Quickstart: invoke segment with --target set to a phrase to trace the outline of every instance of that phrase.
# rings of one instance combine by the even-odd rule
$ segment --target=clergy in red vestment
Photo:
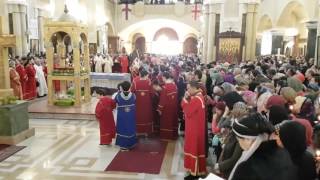
[[[36,71],[33,65],[33,59],[29,58],[28,58],[26,63],[25,66],[25,70],[28,77],[28,79],[26,83],[26,95],[25,99],[29,99],[27,100],[33,99],[37,97],[36,82],[36,77],[35,79],[36,73]]]
[[[96,107],[95,112],[96,117],[99,122],[100,130],[100,145],[107,145],[111,144],[113,138],[115,138],[116,131],[114,118],[113,115],[113,111],[116,107],[116,102],[112,99],[104,95],[106,94],[103,90],[99,89],[95,91],[98,95],[99,101]]]
[[[141,68],[139,74],[140,76],[134,79],[134,80],[131,87],[131,92],[133,92],[136,96],[136,128],[137,134],[147,136],[151,134],[153,130],[153,122],[152,101],[152,85],[150,80],[148,77],[148,72],[143,68]]]
[[[9,61],[9,66],[10,82],[10,86],[13,90],[14,96],[15,96],[20,99],[22,99],[23,98],[22,89],[20,81],[20,79],[19,75],[15,69],[15,62],[16,61],[13,60]]]
[[[123,56],[122,54],[119,58],[119,61],[121,65],[121,73],[128,73],[129,61],[127,56],[123,54]]]
[[[159,112],[160,116],[160,138],[163,139],[170,140],[174,140],[177,138],[178,134],[178,100],[177,87],[173,80],[172,75],[168,72],[164,72],[162,76],[165,84],[163,85],[162,90],[160,94],[160,99],[157,111]]]
[[[193,176],[200,176],[206,174],[205,139],[205,104],[203,95],[201,93],[199,83],[195,81],[191,81],[188,85],[186,94],[184,98],[181,103],[185,117],[185,131],[184,154],[184,166],[187,171]]]
[[[26,85],[28,78],[27,73],[26,75],[25,67],[22,65],[21,64],[18,59],[16,62],[16,70],[19,75],[20,79],[20,83],[22,88],[23,99],[25,99],[26,91]]]

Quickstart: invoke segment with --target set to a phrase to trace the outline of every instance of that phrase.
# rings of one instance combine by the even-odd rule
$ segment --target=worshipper
[[[13,90],[13,94],[19,99],[22,100],[23,98],[22,88],[21,86],[20,77],[15,68],[15,61],[11,60],[9,62],[9,67],[10,83],[10,88],[14,89]]]
[[[274,132],[274,128],[264,117],[257,113],[250,114],[250,115],[239,120],[235,120],[232,127],[234,132],[241,147],[244,150],[240,158],[235,165],[228,179],[231,180],[269,180],[273,179],[282,180],[294,180],[298,179],[296,169],[294,165],[288,152],[285,150],[277,146],[276,140],[268,140],[269,135]]]
[[[23,95],[22,99],[25,99],[26,91],[26,85],[28,78],[27,74],[26,73],[25,67],[22,65],[24,60],[26,60],[25,56],[24,58],[20,60],[16,60],[16,70],[19,75],[19,78],[22,89],[22,93]]]
[[[121,150],[124,151],[132,149],[136,144],[137,143],[136,132],[136,116],[135,118],[136,110],[136,99],[135,95],[131,92],[130,91],[130,86],[131,86],[130,82],[126,81],[123,81],[119,86],[119,91],[116,95],[114,99],[117,104],[117,119],[116,134],[117,132],[116,141],[116,145],[120,146]]]
[[[109,97],[106,96],[106,92],[102,89],[98,89],[96,90],[97,98],[99,100],[96,106],[95,113],[96,118],[99,122],[100,132],[100,145],[110,145],[112,141],[115,137],[116,130],[115,123],[113,115],[113,111],[116,107],[116,104],[114,100]]]
[[[152,85],[150,80],[148,77],[148,72],[143,68],[141,68],[140,71],[139,76],[134,79],[131,88],[131,92],[135,94],[136,98],[136,130],[138,135],[142,135],[147,136],[151,134],[153,130],[153,122],[152,101]]]
[[[203,95],[202,95],[199,83],[196,81],[191,81],[188,85],[186,94],[184,98],[181,103],[182,108],[185,115],[185,120],[186,126],[185,130],[184,153],[184,168],[191,174],[184,179],[193,179],[206,174],[206,170],[205,145],[205,133],[206,135],[205,126],[206,121],[205,118],[205,104]]]
[[[34,66],[34,68],[36,71],[36,80],[38,83],[37,89],[37,93],[38,97],[42,97],[47,95],[48,93],[47,83],[45,77],[44,73],[43,68],[42,66],[39,58],[36,58]]]
[[[24,65],[25,66],[25,70],[28,77],[28,79],[26,83],[26,94],[24,99],[29,100],[33,99],[37,97],[37,93],[36,78],[36,71],[33,65],[33,59],[29,57],[26,61]]]
[[[301,180],[312,180],[316,179],[317,174],[316,173],[316,168],[315,159],[311,153],[307,151],[307,145],[306,140],[304,137],[306,133],[304,126],[297,122],[293,121],[285,121],[279,125],[278,128],[278,133],[279,137],[277,143],[278,141],[279,146],[286,149],[289,153],[293,162],[296,166],[298,171],[298,179]]]
[[[160,116],[160,138],[163,139],[170,140],[174,140],[177,138],[178,132],[177,133],[178,127],[178,97],[177,87],[174,82],[169,72],[164,72],[162,75],[163,80],[165,84],[163,85],[162,90],[160,94],[160,98],[157,110]]]
[[[99,53],[94,57],[95,71],[96,72],[100,73],[103,72],[102,69],[103,63],[104,65],[103,59],[100,53]]]

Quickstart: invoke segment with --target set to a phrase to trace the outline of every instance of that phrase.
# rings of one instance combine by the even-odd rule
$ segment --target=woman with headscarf
[[[279,125],[278,135],[279,135],[278,143],[280,147],[285,148],[289,153],[293,162],[296,166],[298,170],[298,178],[301,180],[312,180],[316,179],[316,169],[315,160],[312,154],[307,151],[307,145],[305,137],[305,129],[300,123],[293,121],[284,121],[283,123]]]
[[[232,171],[229,177],[229,180],[269,180],[273,179],[282,180],[297,180],[297,174],[296,169],[287,151],[278,147],[275,140],[269,140],[269,136],[275,131],[271,123],[266,120],[261,114],[255,113],[234,122],[233,127],[233,131],[235,134],[240,145],[243,150],[243,152],[240,158],[237,162]]]

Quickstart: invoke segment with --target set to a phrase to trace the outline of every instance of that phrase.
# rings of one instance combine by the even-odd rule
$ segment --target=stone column
[[[316,21],[310,21],[306,23],[306,27],[308,28],[308,34],[307,47],[306,58],[307,62],[310,58],[314,58],[315,56],[316,43],[317,35],[317,26],[318,22]]]
[[[45,12],[46,14],[45,10],[39,9],[38,10],[38,30],[39,46],[39,50],[40,52],[44,52],[45,51],[44,44],[44,28],[45,16]]]
[[[23,4],[9,4],[8,2],[7,6],[8,4],[9,13],[12,13],[13,19],[13,30],[14,34],[16,37],[16,55],[22,56],[27,54],[29,52],[28,43],[26,18],[27,10],[27,6]]]
[[[257,22],[257,11],[259,4],[257,1],[255,1],[247,3],[247,13],[245,39],[245,60],[251,60],[251,61],[255,60],[256,44],[256,38],[257,30],[256,26]]]
[[[203,42],[202,49],[203,47],[202,52],[202,59],[203,63],[207,63],[208,62],[207,59],[208,40],[208,34],[209,18],[209,5],[207,4],[205,4],[203,8],[203,12],[204,16],[203,15],[204,24],[202,26],[202,31],[203,35],[202,33]]]
[[[271,54],[278,54],[278,50],[280,47],[280,53],[282,54],[284,53],[283,44],[284,38],[284,34],[282,31],[274,30],[273,30],[271,31],[272,35],[272,43]]]
[[[215,33],[216,15],[216,4],[209,4],[209,19],[208,32],[208,36],[207,40],[208,42],[207,47],[208,45],[207,54],[207,63],[210,62],[215,61],[215,57],[214,57],[216,53],[215,52],[214,44],[215,40]]]
[[[106,36],[105,40],[104,44],[105,42],[105,53],[108,54],[108,48],[109,50],[108,46],[109,42],[108,44],[108,33],[109,29],[107,28],[109,28],[107,24],[103,25],[105,26],[105,38]]]

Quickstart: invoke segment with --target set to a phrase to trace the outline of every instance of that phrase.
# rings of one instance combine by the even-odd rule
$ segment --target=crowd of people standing
[[[18,99],[23,100],[30,100],[34,99],[38,97],[42,97],[46,96],[48,92],[47,83],[47,68],[45,60],[45,57],[37,57],[31,56],[21,57],[17,56],[14,58],[9,58],[9,68],[10,86],[13,90],[14,94]]]
[[[179,137],[178,132],[184,132],[184,164],[187,174],[185,179],[196,179],[208,174],[208,166],[212,166],[210,171],[226,179],[241,179],[245,180],[270,179],[302,179],[317,179],[319,170],[317,170],[320,153],[319,128],[318,123],[320,112],[319,106],[320,102],[319,94],[320,80],[319,68],[311,63],[291,58],[280,60],[272,56],[262,57],[255,61],[244,62],[240,64],[218,63],[202,64],[197,56],[188,57],[184,56],[166,57],[146,56],[139,66],[131,69],[139,69],[132,72],[132,83],[126,81],[118,85],[118,91],[112,98],[104,96],[104,90],[97,90],[101,96],[96,111],[97,117],[100,121],[101,144],[111,144],[112,138],[116,138],[116,144],[123,150],[131,150],[137,142],[137,136],[149,136],[157,133],[162,140],[175,140]],[[217,161],[212,164],[208,158],[209,149],[213,149],[213,155],[217,157]],[[115,108],[119,112],[114,116],[112,112]],[[113,118],[117,119],[117,125],[113,123]],[[104,123],[108,123],[108,130],[105,127]]]

